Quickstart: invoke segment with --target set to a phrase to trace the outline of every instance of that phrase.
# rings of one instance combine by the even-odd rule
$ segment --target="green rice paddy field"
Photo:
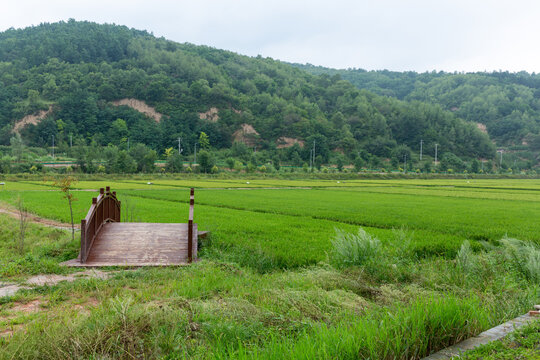
[[[188,267],[168,268],[118,269],[109,280],[89,279],[21,291],[17,295],[0,300],[0,358],[100,358],[257,358],[416,359],[480,332],[527,311],[540,300],[540,179],[370,180],[188,179],[180,180],[150,179],[146,180],[82,181],[73,185],[75,223],[85,216],[96,190],[109,184],[130,211],[130,221],[155,222],[187,222],[189,187],[195,187],[195,219],[200,229],[212,231],[210,238],[201,243],[201,261]],[[78,249],[69,232],[31,224],[22,253],[16,245],[18,221],[0,213],[0,281],[19,282],[33,274],[74,272],[57,264],[77,256]],[[6,182],[0,190],[0,207],[13,209],[20,197],[29,211],[38,216],[68,223],[70,215],[66,200],[52,182],[28,181]],[[360,254],[350,261],[336,255],[340,251],[339,232],[356,234],[361,227],[374,242],[353,234],[357,242],[347,252]],[[38,303],[38,311],[29,312],[21,310],[27,303]]]

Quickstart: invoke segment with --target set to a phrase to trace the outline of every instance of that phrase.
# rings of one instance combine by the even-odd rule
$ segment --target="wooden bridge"
[[[194,209],[194,188],[190,192],[190,203],[188,223],[121,223],[121,202],[117,199],[116,192],[111,192],[109,186],[104,189],[101,187],[99,196],[92,199],[92,204],[85,219],[81,219],[81,246],[78,258],[62,263],[67,266],[89,267],[110,266],[158,266],[187,264],[197,259],[197,240],[199,236],[203,237],[207,232],[198,233],[197,224],[193,223]]]

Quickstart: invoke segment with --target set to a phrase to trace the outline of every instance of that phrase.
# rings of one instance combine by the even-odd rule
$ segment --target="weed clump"
[[[26,334],[20,333],[15,334],[13,339],[4,348],[5,353],[0,353],[0,359],[6,358],[75,359],[128,359],[157,358],[165,354],[159,351],[170,352],[172,346],[168,341],[178,343],[178,339],[185,338],[185,327],[181,326],[186,320],[181,312],[168,309],[154,308],[137,303],[131,298],[116,298],[111,300],[87,316],[83,315],[69,318],[64,318],[62,322],[49,323],[43,322],[32,324],[27,328]],[[163,334],[162,330],[168,328],[172,330],[167,334]],[[172,337],[174,341],[166,337]],[[25,346],[19,346],[24,342]]]
[[[413,264],[417,257],[411,244],[411,238],[403,229],[397,230],[393,230],[393,240],[387,244],[382,244],[378,238],[366,232],[364,229],[360,228],[357,233],[348,233],[341,230],[336,230],[336,234],[332,241],[331,263],[337,268],[358,267],[362,273],[367,276],[376,283],[385,283],[394,281],[403,282],[409,282],[413,276]]]
[[[501,241],[504,256],[513,268],[528,280],[538,283],[540,282],[540,249],[532,243],[529,243],[516,239],[504,237]]]
[[[471,275],[476,271],[477,263],[474,254],[469,241],[465,240],[457,254],[456,259],[456,265],[458,269],[462,272],[467,275]]]
[[[360,266],[379,258],[381,254],[381,244],[379,240],[368,233],[360,227],[357,234],[351,233],[336,229],[336,234],[332,242],[333,249],[332,254],[332,261],[339,267],[346,267],[355,265]]]

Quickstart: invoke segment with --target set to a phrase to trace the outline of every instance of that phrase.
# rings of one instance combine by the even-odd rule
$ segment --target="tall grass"
[[[536,283],[540,283],[540,248],[534,244],[511,238],[506,237],[501,240],[501,243],[504,255],[511,265],[514,268],[526,278]]]
[[[42,227],[30,222],[25,232],[25,242],[23,251],[21,252],[19,246],[13,241],[19,237],[19,226],[18,221],[0,213],[0,282],[32,275],[47,273],[66,273],[74,270],[68,268],[59,266],[57,263],[68,260],[77,256],[78,248],[77,240],[72,242],[70,237],[66,231],[58,229]]]
[[[477,297],[461,298],[450,296],[444,298],[416,299],[409,305],[377,311],[333,325],[317,325],[297,338],[272,338],[264,349],[251,349],[244,346],[226,355],[231,358],[250,359],[261,358],[270,359],[417,359],[427,355],[432,351],[443,348],[460,341],[490,326],[491,321],[489,312]]]
[[[331,241],[332,247],[330,254],[331,263],[338,268],[360,267],[364,274],[369,276],[373,282],[391,282],[395,281],[404,282],[410,281],[412,274],[414,262],[418,260],[417,255],[412,246],[411,240],[407,233],[402,229],[392,231],[392,238],[383,244],[377,237],[369,233],[364,228],[359,228],[357,233],[347,232],[340,229],[336,229],[336,233]]]
[[[465,240],[462,245],[456,257],[456,263],[458,270],[467,275],[473,275],[474,271],[476,270],[477,264],[474,254],[469,241]]]
[[[88,316],[83,315],[71,317],[66,316],[62,321],[46,322],[48,321],[35,322],[27,327],[27,333],[16,333],[11,341],[3,345],[3,349],[0,353],[0,359],[88,359],[92,358],[99,359],[111,358],[120,359],[158,358],[161,351],[159,344],[166,351],[169,343],[167,338],[174,337],[180,342],[181,338],[178,333],[185,335],[186,329],[178,325],[186,322],[186,317],[174,310],[165,311],[134,303],[133,298],[112,298]],[[170,329],[164,332],[166,328]]]
[[[332,261],[339,267],[346,267],[356,265],[360,266],[376,260],[381,256],[381,242],[375,237],[366,232],[363,228],[359,228],[357,234],[346,232],[340,229],[336,229],[336,234],[332,241]]]

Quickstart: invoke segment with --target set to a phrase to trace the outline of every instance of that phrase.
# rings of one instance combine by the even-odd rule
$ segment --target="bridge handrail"
[[[108,185],[106,189],[100,188],[100,195],[96,198],[92,198],[92,204],[85,218],[81,220],[81,238],[80,261],[81,263],[85,263],[91,248],[96,237],[104,223],[109,222],[121,222],[120,215],[121,203],[116,196],[116,192],[111,192]]]

